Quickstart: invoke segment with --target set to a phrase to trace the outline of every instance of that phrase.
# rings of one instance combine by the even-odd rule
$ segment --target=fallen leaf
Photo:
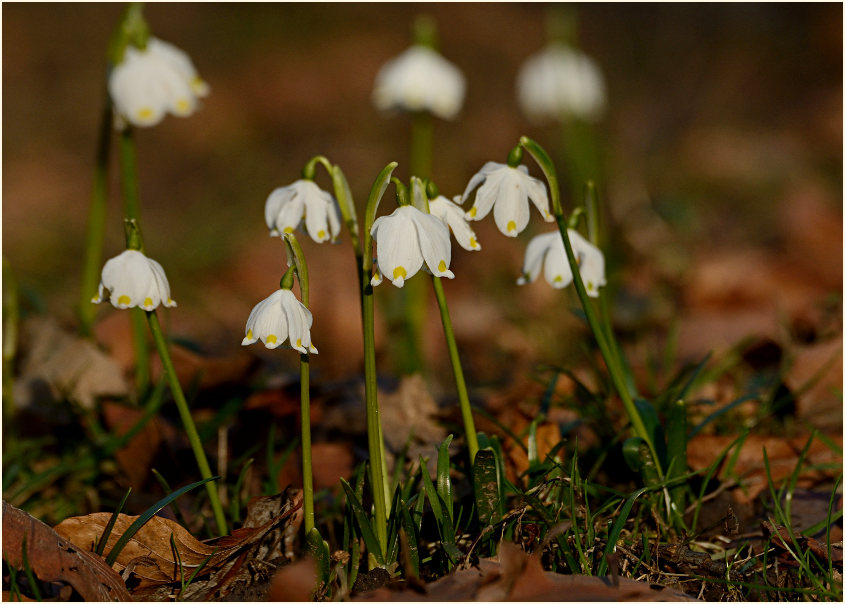
[[[797,415],[819,429],[841,430],[843,422],[842,388],[843,382],[843,373],[842,352],[843,340],[841,334],[836,338],[809,346],[796,347],[792,361],[783,381],[796,398]]]
[[[772,544],[781,549],[795,551],[796,549],[796,540],[801,550],[809,549],[821,562],[828,563],[828,545],[813,538],[798,534],[793,533],[795,540],[790,537],[788,529],[773,522],[764,520],[762,523],[764,534],[772,537]],[[841,565],[843,558],[843,553],[841,545],[830,547],[830,560],[835,564]]]
[[[281,601],[300,602],[310,601],[317,586],[316,564],[310,556],[284,567],[273,576],[267,597],[268,601],[283,602]]]
[[[115,460],[126,475],[132,488],[139,491],[150,476],[150,467],[162,440],[162,432],[174,433],[171,427],[153,416],[146,424],[125,446],[115,451]],[[102,405],[102,413],[104,421],[110,432],[117,436],[123,436],[144,414],[143,410],[138,408],[116,403],[107,402]]]
[[[57,532],[25,512],[3,501],[3,559],[16,568],[23,569],[22,558],[24,536],[27,544],[27,558],[36,577],[45,582],[62,582],[70,584],[85,601],[133,601],[121,577],[98,556],[84,550],[61,537]]]

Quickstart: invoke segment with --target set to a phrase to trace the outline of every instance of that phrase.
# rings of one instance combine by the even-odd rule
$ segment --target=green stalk
[[[440,311],[441,319],[449,353],[450,360],[455,377],[457,390],[470,458],[470,463],[472,464],[479,449],[478,440],[471,409],[465,380],[447,305],[441,279],[436,276],[432,276],[435,295]]]
[[[390,176],[398,163],[392,161],[380,173],[372,186],[365,211],[361,279],[365,374],[365,391],[367,418],[368,443],[373,490],[372,490],[376,535],[383,552],[387,550],[387,522],[386,465],[383,453],[384,449],[377,394],[377,381],[375,359],[374,310],[373,288],[370,282],[373,262],[373,245],[371,231],[378,205],[390,181]]]
[[[590,327],[593,333],[608,370],[613,385],[621,399],[635,435],[643,439],[647,444],[655,462],[661,480],[663,475],[656,449],[630,394],[623,371],[608,341],[591,303],[581,278],[579,267],[574,254],[568,234],[568,225],[563,213],[558,182],[554,166],[546,152],[535,142],[524,135],[520,140],[520,146],[529,152],[541,168],[548,182],[553,208],[553,213],[564,244],[565,251],[573,276],[573,283]]]
[[[426,111],[416,111],[411,114],[410,168],[411,174],[422,179],[430,178],[433,149],[433,119],[430,113]]]
[[[111,135],[113,124],[112,102],[106,90],[104,96],[104,105],[101,118],[95,162],[94,179],[89,214],[82,279],[81,296],[78,312],[81,335],[90,336],[97,307],[91,304],[91,299],[97,289],[102,262],[106,216],[108,175]]]
[[[121,130],[119,137],[121,177],[122,190],[124,201],[124,212],[127,219],[139,221],[139,190],[134,139],[132,129],[127,127]],[[140,398],[149,386],[150,380],[149,350],[144,322],[144,311],[138,307],[130,309],[133,346],[135,357],[135,375],[137,392]]]
[[[167,344],[155,311],[146,311],[146,316],[151,333],[183,424],[203,479],[210,479],[214,476],[211,471],[195,425],[186,400],[174,368]],[[227,523],[216,486],[210,481],[205,484],[220,536],[227,535]]]
[[[315,526],[313,474],[310,417],[310,354],[300,354],[301,408],[301,437],[302,457],[304,526],[305,534],[307,537]],[[309,281],[307,267],[302,249],[295,236],[291,233],[285,233],[284,240],[293,260],[300,286],[301,301],[304,306],[309,307]]]

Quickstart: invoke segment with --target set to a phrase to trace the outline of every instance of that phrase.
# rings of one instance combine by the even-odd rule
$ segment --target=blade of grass
[[[130,486],[110,518],[98,542],[95,550],[97,555],[102,556],[105,546],[117,519],[123,508],[132,490]]]
[[[234,488],[230,509],[230,515],[233,523],[240,523],[241,518],[240,514],[241,506],[241,490],[245,476],[247,472],[254,462],[254,458],[249,458],[243,466],[240,472]]]
[[[342,478],[340,480],[347,498],[347,504],[352,508],[356,521],[368,550],[380,565],[385,566],[385,560],[380,546],[367,515],[360,501],[346,480]]]
[[[149,508],[132,523],[111,550],[106,558],[106,562],[109,566],[113,565],[119,554],[125,546],[137,532],[141,528],[155,515],[163,508],[182,495],[190,491],[211,481],[218,480],[220,476],[214,476],[190,484],[183,487],[160,500]]]
[[[438,449],[437,470],[437,493],[445,504],[445,509],[449,516],[450,520],[454,518],[453,512],[452,489],[450,475],[450,461],[448,448],[454,436],[450,434],[443,442]]]

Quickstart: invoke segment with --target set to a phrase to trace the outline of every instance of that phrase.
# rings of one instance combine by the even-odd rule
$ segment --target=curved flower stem
[[[646,442],[652,455],[659,475],[662,480],[663,473],[653,440],[648,432],[631,396],[619,360],[615,354],[597,317],[584,286],[568,234],[568,225],[563,213],[558,182],[554,166],[547,154],[535,141],[523,136],[520,140],[520,145],[531,154],[543,171],[549,185],[555,219],[562,238],[566,255],[572,272],[575,288],[590,327],[593,333],[608,370],[613,385],[621,399],[635,434]]]
[[[119,134],[121,181],[125,207],[124,212],[127,219],[139,220],[139,191],[134,139],[133,133],[130,128],[124,128]],[[139,397],[145,392],[150,382],[149,350],[144,323],[144,311],[139,308],[131,308],[130,313],[136,367],[135,368],[136,385]]]
[[[200,439],[186,400],[174,368],[167,344],[155,311],[146,311],[146,317],[175,402],[203,479],[212,478],[212,474]],[[216,485],[209,481],[205,486],[208,493],[218,530],[220,536],[226,535],[228,531],[226,521]]]
[[[433,274],[432,279],[435,295],[439,308],[450,359],[455,377],[460,407],[466,435],[466,439],[470,456],[470,464],[472,464],[479,449],[478,440],[473,418],[465,380],[447,305],[441,279]]]
[[[104,90],[104,105],[101,118],[95,161],[94,178],[88,221],[82,279],[81,296],[79,309],[80,331],[84,336],[90,336],[96,311],[96,307],[90,301],[96,291],[101,268],[106,216],[109,159],[113,124],[113,113],[111,100],[108,92]]]

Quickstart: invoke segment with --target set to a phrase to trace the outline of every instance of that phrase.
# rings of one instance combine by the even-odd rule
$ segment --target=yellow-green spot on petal
[[[399,266],[394,269],[393,274],[393,278],[394,280],[400,278],[404,279],[407,275],[406,268],[405,270],[403,266]]]
[[[143,306],[146,307],[152,307],[153,305],[152,299],[150,297],[146,297],[148,298],[145,298]]]
[[[554,279],[555,284],[556,283],[559,283],[563,281],[563,279],[561,275],[557,275]]]
[[[447,266],[444,260],[441,260],[438,266],[438,270],[441,272],[445,272],[447,270]]]
[[[509,221],[506,226],[508,232],[512,232],[516,230],[516,225],[514,221]]]
[[[302,347],[302,342],[300,338],[298,338],[296,343],[296,347]]]
[[[293,227],[288,226],[283,229],[285,233],[290,234],[292,234],[294,231]]]
[[[327,232],[326,234],[325,230],[320,230],[317,235],[317,238],[321,240],[325,239],[327,236]]]
[[[151,108],[145,107],[137,110],[137,117],[140,119],[148,119],[152,117],[154,112]]]
[[[477,213],[477,209],[476,207],[472,207],[469,211],[469,216],[474,218],[475,217]]]
[[[471,237],[470,240],[470,246],[471,248],[475,248],[478,247],[478,243],[475,237]]]
[[[593,291],[594,289],[594,285],[592,282],[588,281],[586,285],[586,289],[589,291]]]
[[[275,344],[277,341],[277,337],[271,334],[266,337],[266,344]]]
[[[188,100],[183,98],[177,101],[177,107],[180,112],[186,112],[190,109],[190,104]]]
[[[254,338],[252,330],[251,329],[247,331],[246,338],[250,340],[251,340]]]
[[[121,295],[118,299],[118,304],[121,305],[127,305],[131,304],[131,300],[129,296],[125,295]]]

